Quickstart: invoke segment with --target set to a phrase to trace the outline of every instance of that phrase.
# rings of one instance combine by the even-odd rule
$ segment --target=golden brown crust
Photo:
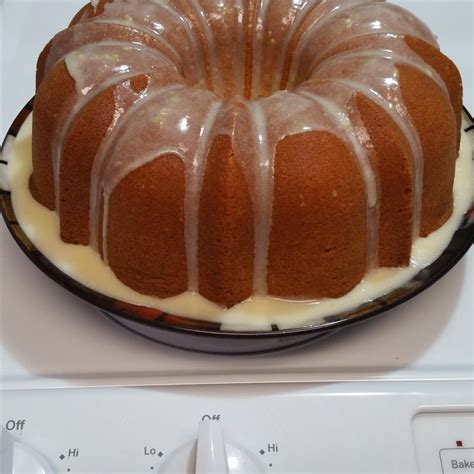
[[[455,162],[457,155],[457,149],[455,140],[457,129],[456,119],[451,106],[445,94],[433,80],[424,74],[410,66],[399,65],[400,82],[401,92],[411,119],[418,132],[423,151],[423,187],[421,221],[421,236],[425,237],[445,223],[452,213],[453,203],[453,189]]]
[[[91,99],[78,114],[66,135],[61,155],[60,176],[60,219],[61,237],[65,242],[85,245],[89,244],[89,216],[90,184],[92,167],[97,153],[112,124],[116,105],[114,96],[115,90],[124,83],[111,86]],[[130,82],[131,89],[137,94],[146,89],[152,80],[155,84],[171,80],[164,73],[163,77],[144,75],[135,76],[122,82]]]
[[[202,51],[204,59],[207,87],[212,91],[214,87],[212,70],[211,67],[209,45],[206,39],[205,32],[203,31],[203,27],[199,19],[196,11],[192,8],[191,3],[186,0],[176,0],[180,9],[188,19],[192,28],[195,33],[195,37],[199,42],[198,50]]]
[[[402,41],[414,52],[419,56],[438,73],[440,77],[446,85],[456,117],[457,125],[457,149],[459,150],[462,113],[462,98],[463,94],[462,81],[459,71],[454,63],[438,49],[421,39],[407,35],[401,35],[397,38],[390,37],[390,41]],[[347,51],[365,49],[370,49],[374,43],[378,41],[380,37],[385,35],[373,34],[355,38],[344,42],[329,50],[319,59],[319,64],[330,57]]]
[[[58,121],[61,120],[60,113],[67,102],[75,93],[75,84],[68,72],[63,60],[50,72],[37,91],[34,105],[32,145],[33,173],[30,182],[30,189],[35,199],[42,204],[50,209],[55,209],[55,195],[52,152],[52,147],[55,132],[58,126]]]
[[[374,150],[372,163],[378,182],[379,204],[378,265],[382,267],[401,267],[409,264],[411,251],[413,226],[414,164],[411,150],[402,132],[385,111],[361,94],[356,94],[357,109],[368,133]]]
[[[361,280],[367,269],[367,220],[365,186],[356,158],[340,139],[328,132],[309,132],[285,137],[276,145],[273,214],[268,261],[268,290],[271,295],[292,298],[315,298],[338,297],[348,292]],[[126,176],[113,192],[110,201],[107,248],[110,267],[125,284],[142,293],[162,297],[174,296],[186,291],[188,281],[184,232],[185,171],[181,158],[171,154],[156,159]],[[198,245],[199,291],[205,297],[229,308],[252,294],[254,255],[254,218],[249,189],[234,154],[230,136],[220,135],[214,138],[209,153],[200,200]],[[425,236],[440,227],[451,215],[454,165],[459,143],[462,100],[462,88],[459,72],[452,62],[431,45],[417,38],[399,36],[402,41],[436,70],[447,85],[450,99],[432,79],[413,67],[399,64],[401,91],[412,121],[419,133],[424,156],[424,175],[421,226],[421,235]],[[413,157],[406,138],[386,112],[361,94],[354,94],[352,101],[369,134],[373,149],[370,159],[376,171],[380,196],[380,219],[378,254],[380,266],[403,266],[409,263],[413,222]],[[85,244],[89,242],[89,214],[90,174],[96,153],[111,124],[114,110],[113,86],[92,99],[78,114],[66,136],[61,160],[60,203],[61,237],[66,242]],[[45,73],[46,63],[51,47],[49,42],[39,57],[37,69],[37,93],[33,123],[33,175],[29,186],[35,198],[50,209],[55,207],[51,148],[61,111],[75,94],[74,82],[62,60]],[[86,44],[108,39],[130,39],[161,50],[165,46],[150,35],[119,25],[98,24],[94,36],[87,36]],[[249,0],[245,13],[245,96],[251,95],[254,29],[259,0]],[[197,14],[186,0],[178,0],[196,34],[205,58],[207,84],[212,88],[212,74],[205,36]],[[322,11],[315,5],[294,36],[287,53],[282,85],[286,84],[292,55],[305,29]],[[346,42],[327,52],[320,60],[344,51],[369,47],[378,35],[367,35]],[[73,35],[82,22],[103,12],[107,0],[101,0],[96,10],[90,4],[81,9],[71,23],[74,27],[65,33]],[[137,93],[149,84],[146,75],[131,79],[132,90]],[[273,77],[263,77],[264,91],[268,93]],[[103,200],[101,196],[100,221],[103,217]],[[230,74],[223,82],[228,86],[232,79]],[[276,48],[269,50],[273,59],[276,54]],[[168,77],[164,82],[181,82]],[[219,24],[209,26],[217,31]],[[99,227],[99,243],[103,237]]]
[[[260,70],[260,75],[258,88],[259,95],[263,97],[271,95],[273,91],[273,83],[275,79],[275,70],[282,52],[282,48],[285,42],[296,16],[296,9],[285,2],[275,2],[267,6],[263,23],[260,41],[261,55],[260,63],[258,66]]]
[[[137,43],[145,45],[157,50],[173,58],[174,55],[164,44],[152,36],[141,31],[138,31],[123,25],[111,24],[104,23],[95,25],[93,30],[86,29],[89,25],[80,24],[69,28],[59,33],[55,36],[54,41],[62,41],[69,45],[63,52],[65,55],[79,48],[90,44],[99,43],[103,41],[116,41]],[[51,48],[52,40],[44,49],[40,55],[37,66],[37,79],[37,88],[47,73],[46,68],[46,64]],[[176,64],[180,62],[174,57]],[[74,39],[78,37],[80,40]]]
[[[251,296],[253,283],[254,239],[252,202],[244,176],[234,156],[230,136],[220,135],[215,138],[209,151],[200,202],[199,223],[199,293],[205,297],[227,307],[231,306]]]
[[[308,133],[289,136],[281,140],[276,147],[273,216],[268,263],[268,290],[271,295],[293,298],[339,297],[354,287],[364,275],[367,267],[367,222],[365,189],[359,166],[354,156],[337,137],[327,132],[308,132]]]
[[[462,116],[462,103],[463,91],[462,80],[458,69],[452,61],[440,51],[429,44],[420,39],[408,36],[405,36],[405,41],[407,45],[438,73],[446,85],[451,98],[451,102],[456,119],[457,127],[456,131],[457,139],[457,152],[459,151]]]
[[[257,11],[256,5],[259,0],[249,0],[248,6],[245,10],[246,15],[244,18],[244,24],[247,25],[245,43],[245,63],[244,86],[244,96],[250,99],[252,90],[252,76],[253,54],[253,43],[255,23]]]
[[[45,69],[47,58],[50,52],[52,45],[53,40],[51,40],[45,47],[40,54],[38,58],[37,64],[36,75],[36,89],[38,89],[44,77],[45,73]]]
[[[116,275],[123,283],[141,293],[163,298],[177,295],[187,290],[187,273],[184,231],[184,206],[185,184],[184,165],[180,157],[170,154],[162,156],[132,172],[121,181],[112,193],[110,200],[107,247],[109,264]]]
[[[114,109],[114,87],[110,87],[103,93],[92,99],[76,117],[66,137],[61,157],[60,176],[60,227],[62,240],[68,243],[89,245],[89,215],[91,171],[96,154],[102,142],[113,119]]]
[[[280,89],[286,89],[288,83],[292,60],[297,47],[303,35],[315,20],[317,18],[321,15],[321,8],[325,8],[324,2],[314,2],[314,6],[312,6],[297,30],[291,39],[286,55],[280,87]]]

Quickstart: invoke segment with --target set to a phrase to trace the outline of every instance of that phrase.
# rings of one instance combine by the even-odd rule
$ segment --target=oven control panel
[[[144,448],[143,456],[151,456],[149,472],[168,474],[177,473],[216,474],[257,474],[265,472],[262,464],[255,455],[236,443],[230,442],[224,438],[220,421],[204,419],[200,423],[196,440],[190,441],[179,447],[165,458],[161,464],[154,462],[153,457],[163,458],[164,453],[152,447]],[[39,452],[34,450],[25,442],[16,438],[9,433],[7,428],[2,427],[1,442],[1,458],[0,465],[2,474],[16,474],[20,473],[43,474],[57,472],[50,462]],[[80,452],[79,448],[69,448],[66,454],[59,455],[59,460],[76,467],[75,472],[79,472],[75,458],[79,458]],[[13,426],[14,420],[8,420],[7,425]],[[24,424],[25,420],[17,420],[18,425]],[[65,472],[72,472],[71,467],[67,467]],[[122,471],[118,467],[116,472],[130,472]],[[86,472],[90,472],[91,465]],[[99,462],[93,465],[98,466]]]
[[[412,425],[417,451],[418,464],[423,472],[437,472],[440,466],[443,473],[474,473],[474,411],[464,411],[460,410],[450,412],[436,411],[419,413],[414,419]]]
[[[8,390],[2,392],[0,473],[4,474],[103,473],[221,474],[226,473],[368,473],[474,473],[474,410],[472,381],[432,382],[354,382],[349,383],[254,386],[87,388]]]

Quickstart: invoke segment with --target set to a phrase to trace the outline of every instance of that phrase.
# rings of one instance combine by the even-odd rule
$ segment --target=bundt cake
[[[223,307],[230,307],[254,295],[270,295],[281,299],[304,300],[341,297],[355,287],[372,268],[409,266],[413,240],[430,234],[446,222],[453,210],[453,180],[460,139],[463,86],[456,66],[440,52],[435,37],[423,23],[399,6],[375,0],[311,0],[304,2],[283,0],[95,0],[79,11],[69,27],[55,36],[39,57],[33,123],[31,193],[38,202],[59,214],[61,238],[66,243],[93,246],[123,283],[141,293],[165,299],[190,290]]]

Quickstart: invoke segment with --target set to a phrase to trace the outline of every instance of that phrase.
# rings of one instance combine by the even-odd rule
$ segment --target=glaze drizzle
[[[56,204],[59,210],[60,160],[65,138],[74,119],[93,98],[114,85],[115,114],[107,135],[98,152],[93,166],[90,199],[90,244],[99,250],[101,233],[103,258],[107,263],[107,221],[110,196],[122,179],[134,170],[169,153],[182,158],[186,172],[185,235],[189,292],[199,292],[198,251],[199,205],[207,154],[213,139],[218,133],[231,135],[236,158],[246,179],[254,210],[254,295],[267,295],[267,263],[272,225],[274,158],[277,143],[287,136],[313,131],[328,131],[340,137],[355,157],[365,184],[368,230],[368,269],[377,267],[379,215],[378,176],[369,157],[372,146],[364,125],[349,103],[357,91],[387,112],[406,138],[411,150],[414,169],[413,239],[419,236],[423,180],[423,151],[400,90],[398,64],[409,65],[431,78],[449,98],[447,86],[435,70],[405,44],[404,35],[421,39],[437,48],[436,39],[424,24],[402,8],[377,0],[356,0],[286,1],[252,0],[252,6],[241,0],[114,0],[109,3],[93,1],[93,15],[85,14],[76,25],[58,35],[53,42],[45,67],[46,73],[63,59],[78,91],[66,106],[52,145]],[[250,27],[253,31],[251,71],[246,71],[245,42]],[[148,85],[138,93],[132,89],[130,80],[141,75],[147,76]],[[344,44],[358,38],[370,39],[370,45],[345,51]],[[126,37],[133,36],[132,42],[103,39],[109,30]],[[243,97],[248,73],[252,75],[250,97]]]

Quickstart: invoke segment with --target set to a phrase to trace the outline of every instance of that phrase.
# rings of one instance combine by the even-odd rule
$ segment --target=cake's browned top
[[[287,0],[100,0],[80,10],[69,28],[58,34],[40,56],[33,142],[34,171],[31,188],[37,200],[60,212],[62,237],[69,242],[94,245],[122,280],[145,293],[163,297],[194,290],[217,302],[230,306],[253,294],[306,298],[338,296],[350,290],[371,267],[407,265],[413,238],[431,233],[449,217],[452,207],[452,185],[458,146],[462,93],[459,74],[453,64],[440,53],[434,36],[422,22],[400,7],[380,1],[334,0],[299,2]]]

